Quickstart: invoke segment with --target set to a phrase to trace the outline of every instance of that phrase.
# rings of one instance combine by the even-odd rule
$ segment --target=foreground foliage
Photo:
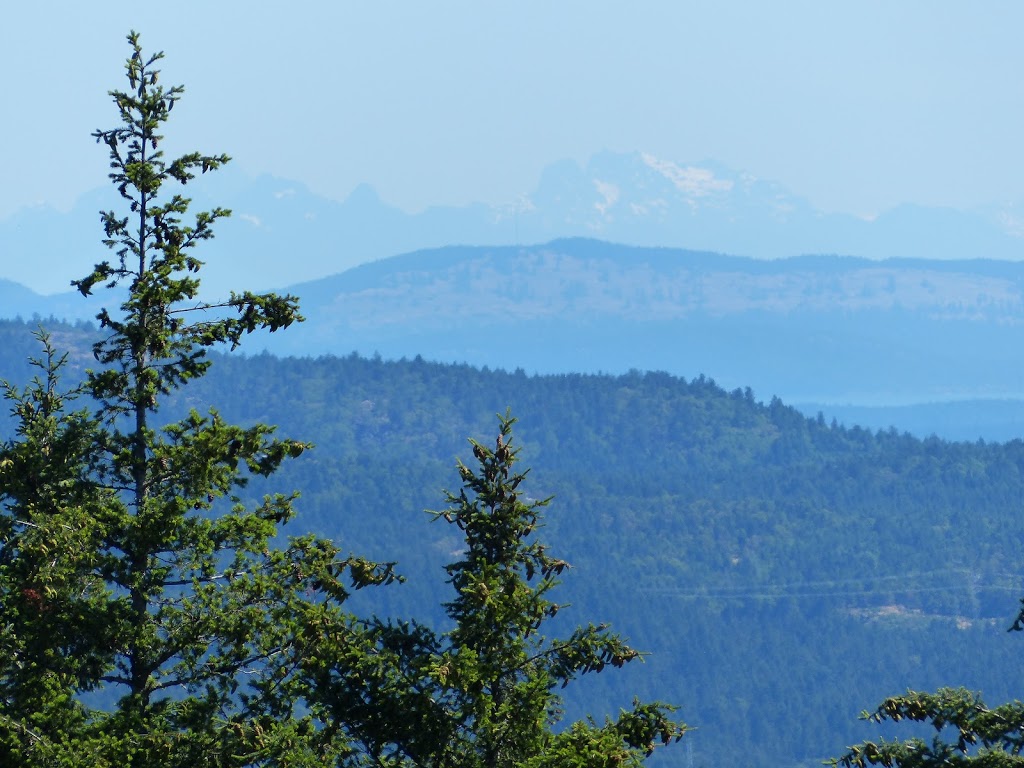
[[[978,695],[962,688],[943,688],[933,693],[909,691],[906,695],[886,699],[874,713],[864,713],[864,718],[877,723],[906,721],[929,724],[937,733],[931,741],[918,737],[900,741],[865,742],[852,748],[843,756],[831,762],[849,768],[865,768],[872,765],[881,765],[887,768],[927,768],[943,766],[975,766],[979,768],[995,768],[1024,765],[1024,704],[1018,701],[991,708],[985,705]]]
[[[849,749],[846,754],[831,763],[849,768],[866,768],[871,765],[882,765],[888,768],[929,768],[933,766],[977,766],[983,768],[1024,765],[1024,705],[1019,700],[989,709],[979,695],[964,688],[942,688],[933,693],[909,691],[906,695],[886,698],[874,713],[862,713],[862,718],[876,723],[905,721],[929,724],[937,733],[930,741],[917,737],[899,741],[864,742]],[[1024,599],[1021,609],[1010,628],[1013,632],[1024,631]]]
[[[24,388],[3,384],[15,421],[14,434],[0,449],[0,763],[13,766],[157,766],[202,767],[365,765],[481,766],[611,766],[638,760],[684,734],[667,704],[639,704],[603,725],[585,721],[555,734],[560,699],[554,691],[581,674],[624,665],[640,655],[601,625],[578,629],[566,640],[546,641],[537,630],[560,609],[546,597],[566,565],[531,538],[544,503],[523,498],[507,415],[494,451],[474,443],[480,473],[459,465],[465,488],[439,516],[466,532],[466,556],[448,569],[458,596],[445,607],[456,628],[441,636],[416,623],[360,620],[345,607],[353,590],[396,580],[391,565],[343,555],[333,540],[308,534],[282,542],[281,526],[293,519],[296,495],[273,492],[254,499],[249,481],[263,481],[310,447],[255,419],[232,425],[214,408],[167,415],[162,409],[177,392],[206,375],[212,346],[237,347],[246,333],[277,330],[301,320],[295,297],[243,293],[216,304],[200,299],[196,248],[228,212],[219,208],[184,222],[190,200],[170,191],[229,160],[195,153],[165,161],[158,133],[183,91],[159,86],[158,55],[146,57],[134,32],[126,68],[130,90],[111,92],[122,124],[93,134],[109,150],[112,179],[129,213],[103,212],[105,243],[116,255],[74,283],[85,296],[101,286],[128,289],[118,310],[101,310],[94,358],[99,364],[77,388],[61,389],[68,360],[42,331],[36,378]]]

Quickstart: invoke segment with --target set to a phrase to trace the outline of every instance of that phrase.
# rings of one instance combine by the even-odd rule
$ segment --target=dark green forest
[[[983,691],[989,701],[1013,700],[1024,687],[1018,660],[1024,638],[1006,631],[1017,612],[1024,547],[1024,443],[954,443],[809,419],[777,399],[762,403],[751,390],[725,391],[705,376],[687,380],[660,373],[538,376],[414,360],[217,355],[208,375],[167,401],[161,419],[215,404],[229,422],[278,424],[280,434],[316,445],[275,475],[273,488],[301,490],[294,530],[327,535],[344,550],[396,564],[407,582],[355,596],[356,610],[443,625],[444,565],[461,546],[458,538],[423,512],[442,506],[442,490],[456,485],[451,463],[468,453],[467,435],[485,439],[494,432],[494,415],[510,406],[520,420],[517,432],[535,496],[554,496],[543,537],[574,567],[563,575],[562,598],[572,605],[556,618],[571,627],[586,617],[604,618],[650,656],[642,667],[585,680],[566,697],[569,714],[616,712],[637,696],[677,702],[692,731],[680,746],[654,758],[669,765],[812,766],[886,730],[858,721],[858,714],[894,692],[953,685]],[[11,380],[26,375],[25,359],[36,350],[29,323],[5,322],[0,372]],[[73,348],[72,365],[86,367],[88,328],[50,323],[55,338]]]

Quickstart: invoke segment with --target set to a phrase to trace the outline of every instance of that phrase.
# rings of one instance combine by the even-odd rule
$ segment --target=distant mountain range
[[[1013,210],[962,211],[905,206],[887,212],[870,221],[847,215],[823,213],[782,187],[711,162],[677,163],[640,153],[605,153],[595,155],[583,166],[569,159],[547,167],[533,192],[506,206],[434,207],[410,214],[382,202],[370,186],[360,186],[342,204],[317,196],[297,182],[269,177],[251,178],[230,166],[199,181],[189,190],[198,208],[219,205],[234,209],[234,216],[217,227],[218,239],[204,246],[201,256],[209,261],[204,284],[213,294],[241,288],[264,289],[330,276],[370,261],[413,250],[458,244],[489,245],[535,244],[566,237],[588,237],[634,245],[676,247],[760,258],[776,258],[812,254],[843,254],[875,259],[897,257],[945,259],[1024,259],[1024,227]],[[0,276],[43,293],[58,293],[107,253],[101,245],[97,210],[119,206],[113,190],[104,188],[82,198],[68,214],[44,207],[25,209],[0,221]]]

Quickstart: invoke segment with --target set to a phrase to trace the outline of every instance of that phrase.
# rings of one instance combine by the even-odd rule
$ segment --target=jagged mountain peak
[[[796,196],[777,183],[766,181],[709,160],[693,163],[676,162],[645,152],[620,153],[607,151],[592,156],[583,166],[569,159],[547,167],[534,194],[529,197],[530,211],[545,222],[546,233],[557,237],[565,233],[554,231],[557,226],[578,228],[576,233],[647,245],[666,245],[739,252],[752,256],[771,257],[801,253],[804,249],[787,249],[776,234],[760,244],[727,231],[739,223],[759,230],[790,224],[794,229],[807,222],[816,227],[821,215],[805,200]]]

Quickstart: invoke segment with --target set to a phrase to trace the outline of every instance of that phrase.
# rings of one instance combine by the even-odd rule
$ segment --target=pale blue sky
[[[1024,202],[1023,2],[730,2],[555,0],[514,2],[262,2],[84,3],[5,3],[0,24],[0,61],[6,102],[0,127],[0,217],[39,202],[66,208],[81,193],[104,184],[107,157],[88,135],[117,121],[105,91],[122,86],[126,31],[137,28],[148,50],[163,49],[165,82],[186,84],[187,92],[167,133],[172,148],[230,153],[249,174],[270,173],[304,182],[314,191],[342,201],[361,181],[374,185],[385,200],[411,211],[431,204],[504,203],[533,190],[543,166],[567,156],[581,161],[603,149],[646,152],[681,163],[710,159],[783,185],[822,209],[872,215],[902,202],[961,207]]]

